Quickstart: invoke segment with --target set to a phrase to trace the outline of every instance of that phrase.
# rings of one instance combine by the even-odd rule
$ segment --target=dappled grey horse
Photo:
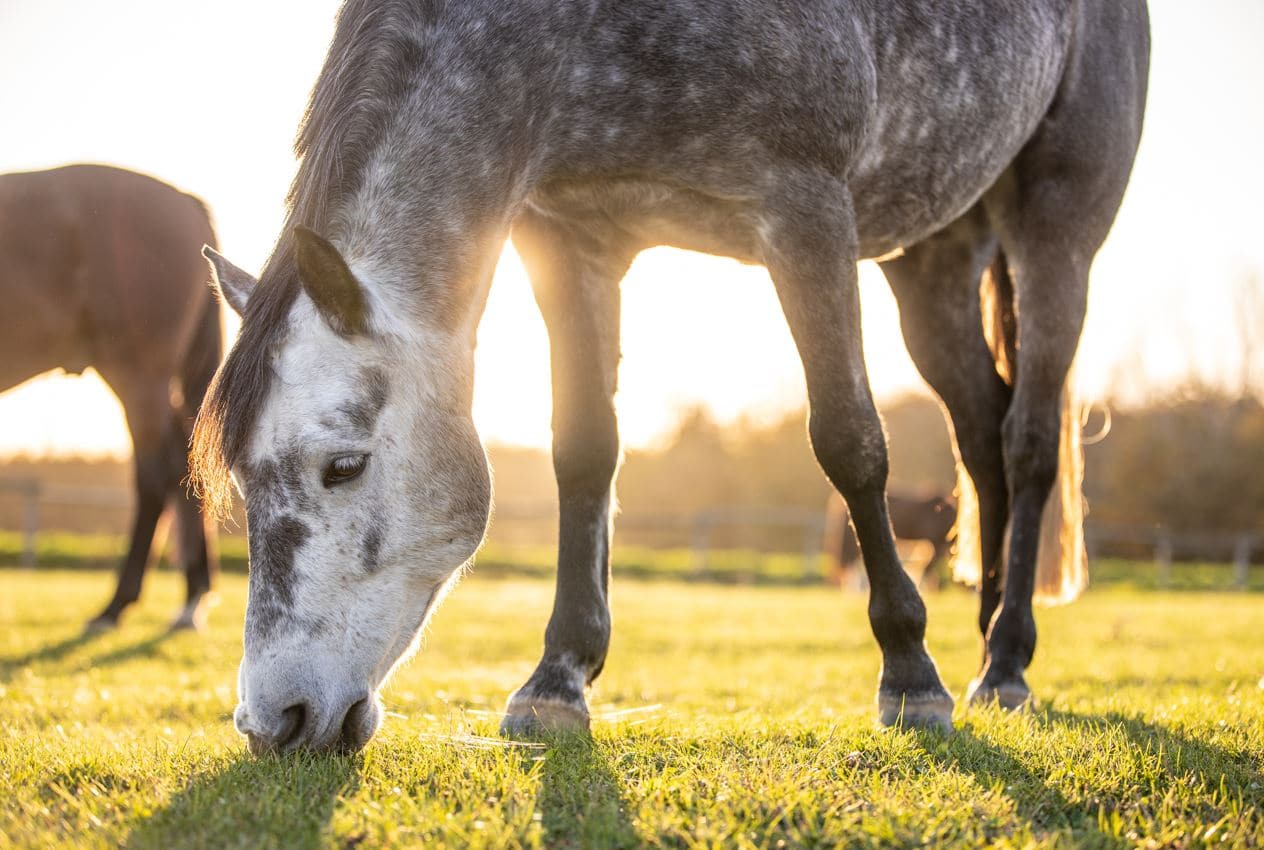
[[[200,625],[217,564],[209,548],[200,503],[186,488],[188,446],[193,418],[220,361],[222,346],[220,308],[208,285],[209,275],[198,251],[216,238],[204,202],[148,176],[101,165],[74,165],[50,170],[0,175],[0,392],[58,366],[73,374],[94,367],[120,400],[132,441],[136,503],[130,537],[112,600],[88,626],[94,630],[114,626],[125,609],[138,599],[157,524],[166,504],[172,503],[178,535],[178,554],[186,576],[186,603],[173,625],[184,629]]]
[[[620,455],[613,401],[619,352],[619,282],[639,250],[666,243],[767,266],[804,365],[811,410],[808,431],[821,467],[849,504],[872,590],[868,613],[882,656],[877,705],[882,722],[946,728],[954,705],[924,644],[926,609],[898,560],[886,508],[887,452],[862,361],[856,261],[884,257],[911,354],[951,415],[961,462],[977,493],[985,653],[972,698],[1023,705],[1036,634],[1031,605],[1041,517],[1059,469],[1063,388],[1084,317],[1089,267],[1119,207],[1140,134],[1148,64],[1148,20],[1143,0],[983,0],[979,2],[704,0],[671,2],[352,0],[345,5],[296,144],[301,157],[285,228],[259,281],[209,251],[224,298],[243,315],[242,331],[201,411],[194,445],[200,483],[210,502],[229,499],[230,471],[246,497],[252,570],[235,722],[254,750],[363,746],[379,725],[378,689],[482,541],[491,501],[488,467],[470,415],[475,332],[502,244],[510,233],[527,266],[551,339],[554,459],[560,502],[557,595],[538,668],[509,701],[503,731],[588,726],[585,689],[603,669],[610,633],[608,594],[613,480]],[[988,267],[990,314],[1001,336],[984,334],[979,285]]]

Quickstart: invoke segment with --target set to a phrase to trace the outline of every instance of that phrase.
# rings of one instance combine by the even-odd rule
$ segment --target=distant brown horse
[[[923,589],[938,589],[942,586],[943,568],[949,554],[952,532],[957,516],[956,504],[951,497],[937,493],[920,493],[891,489],[888,493],[888,504],[894,536],[899,540],[925,541],[933,545],[933,552],[917,577]],[[860,547],[850,523],[846,504],[838,492],[831,492],[826,509],[825,547],[831,570],[845,584],[861,558]]]
[[[203,602],[215,572],[199,501],[185,492],[188,441],[192,421],[220,359],[222,342],[218,304],[208,284],[208,269],[199,249],[216,241],[207,209],[201,201],[147,176],[105,166],[75,165],[46,171],[0,175],[0,358],[0,392],[56,367],[75,374],[92,365],[120,399],[133,442],[137,501],[130,542],[113,599],[89,628],[115,626],[122,611],[138,598],[157,523],[168,499],[174,502],[181,558],[187,578],[187,603],[173,626],[196,627],[203,617]]]

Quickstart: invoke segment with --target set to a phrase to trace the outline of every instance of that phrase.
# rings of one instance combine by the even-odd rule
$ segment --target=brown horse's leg
[[[505,734],[529,734],[542,728],[588,728],[589,716],[584,691],[602,670],[610,638],[609,585],[612,485],[620,455],[614,401],[619,351],[619,282],[634,255],[579,230],[564,227],[528,211],[513,225],[513,240],[527,268],[550,339],[553,395],[553,451],[560,510],[557,583],[554,608],[547,627],[542,660],[526,683],[510,697],[501,730]]]
[[[120,567],[115,594],[103,612],[87,624],[90,630],[115,627],[124,609],[139,598],[156,526],[168,495],[179,479],[174,462],[183,456],[183,438],[174,420],[165,394],[152,393],[141,399],[129,399],[121,394],[133,442],[136,507],[128,550]]]
[[[176,463],[178,482],[172,495],[176,514],[180,552],[186,577],[187,593],[185,606],[173,624],[173,628],[201,628],[205,621],[204,599],[213,587],[218,571],[218,559],[214,547],[215,524],[204,517],[201,500],[187,484],[188,470],[188,446],[194,420],[221,359],[221,329],[218,301],[211,297],[203,306],[201,322],[178,371],[181,388],[181,403],[173,413],[182,437],[180,456]]]
[[[212,558],[200,499],[183,484],[178,484],[172,495],[175,510],[178,533],[179,554],[186,578],[186,604],[172,625],[174,629],[201,629],[205,623],[205,598],[212,588],[217,570],[217,564]]]
[[[953,703],[924,644],[926,611],[916,588],[902,567],[895,545],[886,504],[888,461],[881,423],[873,403],[863,359],[857,279],[857,248],[851,199],[846,187],[825,176],[786,175],[781,195],[768,201],[761,229],[765,258],[804,367],[810,406],[809,431],[815,453],[826,475],[847,501],[860,545],[871,588],[869,607],[870,624],[884,656],[877,697],[881,722],[950,728]]]
[[[930,541],[933,546],[933,552],[923,572],[919,585],[923,590],[929,589],[935,591],[940,591],[944,589],[947,577],[944,572],[948,567],[948,558],[950,546],[947,536]]]
[[[981,568],[979,631],[984,637],[1000,599],[1002,579],[1002,549],[1008,513],[1008,497],[1004,473],[1001,426],[1010,401],[1010,388],[1001,378],[983,332],[979,296],[980,277],[996,252],[996,240],[980,210],[975,210],[941,232],[909,248],[899,257],[881,265],[898,303],[904,340],[913,362],[946,407],[953,427],[957,453],[978,494]]]

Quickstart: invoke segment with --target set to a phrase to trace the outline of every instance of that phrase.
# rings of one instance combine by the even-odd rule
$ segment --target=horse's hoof
[[[911,696],[903,693],[879,693],[878,700],[879,720],[883,726],[931,730],[947,733],[953,731],[952,716],[954,701],[946,691]]]
[[[107,633],[118,629],[118,619],[105,616],[99,616],[85,623],[84,632],[85,635],[97,635]]]
[[[522,696],[515,694],[509,700],[505,716],[500,724],[500,735],[511,738],[530,738],[545,734],[564,732],[588,732],[591,727],[587,707],[559,699]]]
[[[173,632],[188,631],[201,632],[205,630],[207,621],[206,606],[200,603],[185,606],[177,617],[170,625],[169,629]]]
[[[967,702],[971,705],[982,705],[995,704],[1007,711],[1018,711],[1030,708],[1032,701],[1031,690],[1021,678],[1015,682],[1004,682],[999,685],[992,685],[977,677],[970,685],[966,693]]]

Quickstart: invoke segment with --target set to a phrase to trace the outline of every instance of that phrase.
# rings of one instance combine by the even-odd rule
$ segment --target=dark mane
[[[441,12],[444,0],[417,3],[403,0],[349,0],[339,12],[334,38],[302,121],[294,148],[301,162],[287,198],[287,216],[283,231],[242,317],[241,331],[209,390],[195,425],[190,466],[192,484],[212,514],[223,515],[231,507],[232,487],[228,471],[241,459],[257,416],[268,395],[273,378],[271,355],[286,337],[289,312],[301,289],[293,263],[290,231],[300,223],[327,235],[334,215],[357,184],[389,116],[408,93],[413,71],[420,62],[419,23],[432,20]]]

